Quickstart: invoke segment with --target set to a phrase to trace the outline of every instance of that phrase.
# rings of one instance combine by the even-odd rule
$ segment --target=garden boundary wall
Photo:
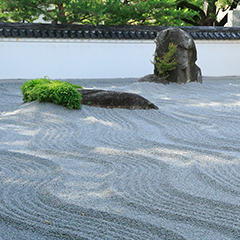
[[[24,36],[21,35],[21,28],[14,25],[4,24],[10,27],[8,31],[0,23],[0,79],[12,79],[21,78],[25,79],[38,78],[46,76],[53,79],[92,78],[138,78],[153,72],[154,67],[152,63],[155,46],[154,40],[159,29],[150,28],[150,33],[145,29],[141,32],[138,28],[135,32],[127,29],[130,37],[126,37],[123,30],[118,30],[114,32],[123,34],[116,37],[100,37],[96,38],[87,31],[88,36],[82,35],[83,37],[59,37],[54,29],[53,32],[56,35],[50,36],[48,25],[34,24],[27,25],[28,30],[24,30]],[[240,54],[240,28],[234,28],[221,28],[221,32],[212,32],[213,28],[207,28],[208,31],[194,28],[187,28],[190,32],[195,41],[198,59],[197,64],[202,70],[203,76],[240,76],[240,62],[239,58]],[[34,29],[31,36],[27,35],[30,26],[39,30],[34,36]],[[43,34],[38,36],[42,30],[39,26],[45,26],[45,33],[49,35],[45,38]],[[131,37],[133,33],[137,35],[140,31],[142,37]],[[60,29],[61,36],[63,36],[63,30]],[[69,28],[65,33],[70,34]],[[92,33],[97,34],[96,28]],[[12,29],[17,29],[16,33]],[[143,35],[147,34],[148,38]],[[105,32],[101,29],[101,33]],[[23,26],[19,23],[18,26]],[[77,35],[75,30],[73,31]]]

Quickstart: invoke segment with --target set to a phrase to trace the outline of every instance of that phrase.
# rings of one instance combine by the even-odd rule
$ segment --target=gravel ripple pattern
[[[0,80],[0,240],[40,239],[120,239],[211,240],[240,239],[240,79],[236,77],[227,78],[205,78],[203,84],[191,83],[184,85],[172,84],[166,85],[151,83],[138,83],[136,79],[92,79],[86,80],[72,79],[67,81],[90,88],[121,91],[139,94],[158,106],[160,110],[139,110],[109,109],[85,106],[80,110],[70,110],[56,104],[35,102],[23,103],[20,87],[26,80]]]

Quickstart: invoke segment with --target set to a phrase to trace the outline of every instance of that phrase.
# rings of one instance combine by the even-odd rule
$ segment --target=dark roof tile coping
[[[139,25],[115,26],[109,26],[109,27],[101,25],[102,26],[67,24],[54,24],[20,23],[0,23],[0,38],[45,38],[84,39],[109,39],[142,40],[155,39],[158,32],[169,27],[161,26],[143,26]],[[217,27],[201,26],[197,27],[189,26],[179,27],[186,31],[192,36],[194,40],[240,40],[240,28],[236,27]]]

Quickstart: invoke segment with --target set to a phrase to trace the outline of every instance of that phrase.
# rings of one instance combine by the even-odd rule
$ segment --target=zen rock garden
[[[69,84],[71,83],[56,81],[52,81],[48,79],[35,79],[22,85],[22,91],[24,96],[23,101],[32,101],[36,100],[61,104],[69,108],[80,108],[80,104],[98,107],[111,108],[140,109],[157,109],[159,108],[146,99],[136,94],[122,92],[91,89],[85,89],[80,86]],[[139,79],[138,82],[152,82],[166,84],[172,83],[184,84],[190,82],[198,82],[202,83],[202,79],[201,70],[195,63],[197,59],[197,53],[195,44],[192,38],[184,31],[177,27],[173,27],[159,32],[155,40],[156,44],[156,48],[154,56],[154,73],[145,76]]]

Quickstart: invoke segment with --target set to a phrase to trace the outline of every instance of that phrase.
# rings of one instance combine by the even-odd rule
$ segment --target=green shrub
[[[28,81],[23,84],[21,88],[23,96],[23,101],[27,101],[28,102],[32,101],[37,100],[40,102],[51,102],[65,106],[68,108],[77,108],[77,109],[81,108],[81,102],[82,98],[80,93],[75,89],[78,88],[83,88],[79,85],[75,85],[68,82],[60,81],[57,80],[53,81],[49,79],[45,78],[41,78],[43,79],[35,79]]]
[[[169,76],[169,72],[175,69],[177,64],[177,61],[173,56],[177,49],[177,44],[170,43],[168,49],[169,50],[167,53],[163,53],[163,55],[160,59],[158,56],[155,56],[155,62],[152,62],[156,67],[161,77],[166,80]]]

